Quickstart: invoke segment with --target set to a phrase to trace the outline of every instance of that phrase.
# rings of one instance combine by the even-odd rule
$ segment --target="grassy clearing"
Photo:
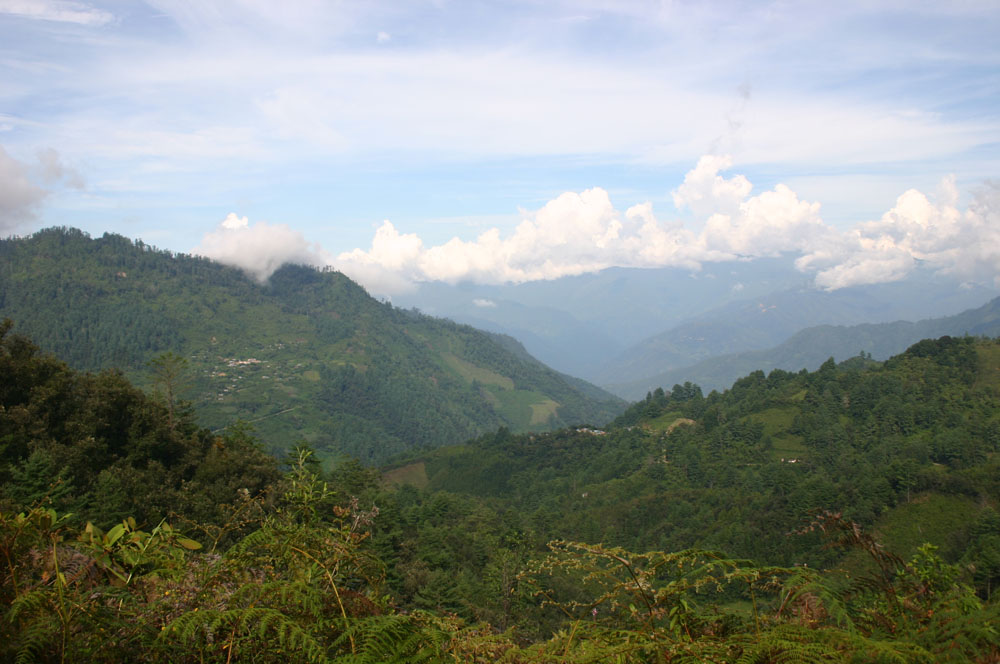
[[[979,508],[973,500],[961,497],[936,494],[925,494],[913,497],[911,501],[898,506],[887,512],[879,519],[875,529],[883,544],[890,550],[905,558],[912,556],[918,547],[927,542],[939,547],[946,555],[956,543],[952,541],[958,524],[971,524]]]
[[[772,452],[772,458],[776,459],[789,458],[802,458],[808,454],[808,449],[804,446],[802,438],[789,432],[792,426],[795,416],[799,411],[794,407],[773,407],[752,416],[753,420],[763,423],[764,427],[764,434],[771,437],[773,442]]]
[[[501,400],[500,415],[514,424],[517,430],[524,430],[538,427],[547,423],[549,416],[554,414],[559,404],[541,393],[523,390],[492,390],[493,394]]]
[[[394,486],[410,485],[420,489],[427,488],[429,481],[426,470],[425,462],[421,461],[385,471],[382,476],[383,484]]]
[[[531,404],[531,418],[529,423],[532,425],[544,425],[548,423],[550,419],[556,415],[559,404],[553,400],[549,399],[545,399],[542,403]]]
[[[470,383],[477,380],[481,384],[499,387],[505,390],[514,390],[514,383],[512,379],[501,375],[487,369],[479,367],[464,360],[451,353],[442,353],[441,356],[449,367],[455,371],[463,378]]]
[[[657,433],[664,432],[671,428],[677,419],[682,418],[682,413],[678,411],[670,411],[650,420],[644,421],[643,427],[652,432]]]
[[[978,354],[978,360],[977,375],[975,385],[976,388],[991,388],[1000,390],[1000,345],[992,344],[990,345],[982,345],[977,348]]]

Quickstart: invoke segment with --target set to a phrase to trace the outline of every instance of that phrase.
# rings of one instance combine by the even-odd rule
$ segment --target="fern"
[[[61,626],[54,614],[37,612],[32,618],[26,621],[20,630],[15,645],[16,655],[14,661],[18,664],[28,664],[46,659],[42,654],[52,652],[53,643],[60,643]]]
[[[164,641],[175,641],[207,650],[229,651],[228,656],[249,659],[262,652],[295,652],[309,662],[322,663],[328,661],[324,645],[287,615],[273,608],[250,607],[238,609],[191,611],[175,619],[162,630],[160,639]]]
[[[368,664],[416,662],[430,661],[438,655],[443,639],[441,634],[405,615],[389,614],[368,617],[353,621],[334,643],[334,648],[343,653],[338,661],[342,661],[346,664]],[[354,652],[347,653],[353,647]]]

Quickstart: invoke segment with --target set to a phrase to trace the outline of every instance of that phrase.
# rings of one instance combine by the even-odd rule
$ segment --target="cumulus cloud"
[[[35,220],[38,208],[47,195],[47,191],[33,183],[29,177],[29,166],[13,158],[0,145],[0,234],[5,235],[11,234],[26,224]]]
[[[483,298],[476,298],[472,300],[473,305],[479,308],[496,308],[497,306],[496,302],[492,300]]]
[[[247,218],[230,213],[215,230],[206,234],[199,245],[192,250],[193,254],[201,255],[225,264],[240,268],[261,282],[266,281],[278,268],[287,263],[323,266],[330,262],[321,248],[308,242],[301,233],[284,224],[272,224],[257,222],[251,226]]]
[[[797,263],[801,269],[817,269],[816,285],[830,290],[855,285],[900,280],[919,265],[924,265],[935,271],[961,280],[1000,285],[1000,186],[992,182],[976,193],[971,203],[964,212],[957,208],[958,193],[952,177],[942,182],[940,201],[934,203],[924,193],[911,189],[898,198],[894,207],[883,215],[879,221],[860,224],[835,242],[817,248],[801,257]]]
[[[613,205],[607,192],[600,188],[564,193],[535,212],[523,212],[523,219],[510,236],[503,238],[497,228],[490,229],[472,241],[455,238],[439,246],[425,247],[418,235],[401,233],[388,220],[376,231],[371,249],[346,252],[336,257],[337,268],[363,282],[377,275],[380,283],[369,288],[385,288],[387,273],[403,282],[424,281],[499,283],[550,279],[592,272],[614,266],[641,267],[679,266],[697,270],[703,262],[772,255],[804,248],[831,231],[819,219],[819,205],[802,201],[784,185],[751,198],[752,185],[742,174],[726,180],[718,172],[731,165],[730,157],[703,157],[674,194],[676,204],[708,217],[700,233],[686,228],[680,222],[661,222],[649,202],[632,206],[622,214]]]
[[[705,155],[700,158],[695,168],[687,173],[683,183],[673,193],[674,204],[679,209],[689,207],[695,215],[704,217],[710,214],[734,214],[752,190],[752,185],[745,176],[739,175],[727,180],[718,173],[729,169],[733,162],[732,157],[727,155]]]
[[[823,222],[819,203],[800,200],[793,190],[782,184],[754,196],[751,182],[742,174],[726,178],[720,173],[733,165],[730,156],[703,156],[672,195],[677,209],[690,209],[696,219],[691,229],[679,221],[666,222],[658,218],[649,202],[638,204],[621,213],[613,205],[607,192],[600,188],[564,193],[536,211],[524,212],[522,221],[507,238],[495,227],[471,241],[457,238],[428,248],[417,234],[403,233],[387,220],[377,229],[370,250],[357,249],[338,255],[335,266],[376,292],[392,295],[423,281],[502,283],[550,279],[596,271],[612,266],[633,267],[677,266],[697,270],[703,263],[795,254],[799,270],[815,274],[815,286],[830,290],[857,285],[901,280],[920,265],[961,280],[1000,284],[1000,185],[984,187],[964,213],[957,208],[958,194],[952,179],[944,181],[938,203],[917,190],[906,191],[879,221],[861,223],[843,232]]]

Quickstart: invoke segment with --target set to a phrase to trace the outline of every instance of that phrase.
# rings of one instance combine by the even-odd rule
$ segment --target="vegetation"
[[[27,334],[78,370],[120,369],[141,387],[158,387],[171,402],[187,399],[193,403],[201,423],[218,432],[237,419],[252,423],[276,455],[292,442],[305,441],[325,457],[352,456],[374,464],[404,450],[459,442],[502,426],[518,431],[542,430],[583,421],[607,421],[616,415],[624,403],[609,394],[556,373],[527,356],[513,341],[375,301],[358,285],[337,272],[286,265],[261,286],[241,271],[200,258],[161,251],[114,234],[92,239],[80,231],[55,228],[27,237],[0,240],[0,316],[16,320],[19,333]]]
[[[135,388],[119,372],[77,373],[5,325],[0,335],[0,660],[25,662],[118,661],[177,662],[293,661],[396,662],[779,662],[786,661],[985,662],[1000,659],[996,588],[1000,579],[1000,487],[996,453],[1000,440],[1000,341],[945,337],[921,342],[883,364],[861,356],[838,366],[831,360],[815,372],[754,372],[723,393],[706,394],[690,383],[654,391],[611,424],[518,434],[503,428],[465,443],[402,456],[385,474],[349,459],[325,467],[308,446],[289,444],[283,464],[262,452],[247,425],[236,423],[220,435],[196,425],[192,407],[177,396],[184,364],[167,355],[157,361],[153,397]],[[480,386],[496,378],[477,367]]]

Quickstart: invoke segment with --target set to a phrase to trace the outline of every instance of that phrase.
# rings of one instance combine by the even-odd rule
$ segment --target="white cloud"
[[[279,268],[286,263],[294,263],[318,266],[326,265],[330,261],[321,248],[306,241],[303,235],[284,224],[268,224],[260,221],[251,226],[246,216],[240,217],[231,212],[215,230],[206,234],[199,245],[192,250],[193,254],[204,256],[225,264],[242,269],[263,283]]]
[[[958,193],[950,177],[942,182],[940,202],[933,202],[923,193],[911,189],[898,198],[895,206],[878,221],[861,224],[834,243],[816,249],[799,259],[798,264],[804,269],[817,268],[816,284],[830,290],[852,285],[893,281],[903,278],[919,264],[961,280],[1000,285],[1000,188],[993,182],[976,193],[968,209],[963,212],[957,208]]]
[[[917,190],[906,191],[880,221],[862,223],[842,233],[822,221],[819,203],[803,201],[783,183],[754,197],[750,181],[741,174],[727,179],[718,174],[733,163],[729,157],[703,157],[673,194],[677,207],[689,207],[699,215],[700,229],[685,228],[681,222],[664,223],[657,219],[649,202],[635,205],[622,214],[614,208],[606,191],[600,188],[564,193],[535,212],[524,212],[522,221],[507,238],[494,227],[470,242],[456,237],[441,245],[427,247],[417,234],[402,234],[388,220],[377,230],[370,249],[340,253],[335,262],[337,267],[377,292],[393,293],[418,281],[501,283],[549,279],[597,271],[611,266],[634,267],[683,266],[697,270],[702,263],[798,253],[797,267],[804,272],[816,272],[815,285],[831,290],[854,285],[901,280],[920,264],[963,281],[1000,282],[1000,188],[994,185],[981,190],[964,214],[957,209],[958,193],[951,179],[942,183],[941,203],[933,203]]]
[[[499,229],[489,229],[472,242],[454,238],[438,246],[426,247],[416,234],[400,234],[388,220],[377,230],[370,251],[358,249],[337,256],[337,268],[360,279],[363,270],[370,275],[375,265],[408,281],[438,280],[453,283],[464,281],[487,283],[520,282],[583,274],[614,266],[648,267],[673,265],[696,268],[704,261],[735,259],[741,256],[768,256],[808,246],[809,241],[829,232],[818,217],[819,205],[800,201],[787,187],[779,186],[756,197],[748,197],[752,187],[743,175],[725,181],[717,172],[732,162],[729,157],[702,159],[675,194],[678,202],[711,214],[700,234],[676,224],[662,224],[656,217],[649,202],[630,207],[623,215],[614,208],[607,192],[600,188],[564,193],[535,212],[523,212],[523,219],[510,236],[502,238]]]
[[[497,304],[493,300],[482,298],[476,298],[472,300],[473,305],[479,308],[496,308]]]
[[[679,209],[689,207],[695,215],[704,217],[714,213],[735,214],[741,204],[750,193],[752,186],[745,176],[738,175],[728,180],[719,175],[720,171],[728,170],[734,161],[730,155],[705,155],[700,158],[695,168],[687,173],[682,184],[673,193],[674,204]]]
[[[35,220],[38,208],[49,192],[35,184],[29,178],[29,166],[11,157],[1,145],[0,147],[0,235],[9,235]]]
[[[114,20],[114,16],[108,12],[93,7],[85,3],[66,0],[0,0],[0,14],[9,14],[31,19],[70,23],[89,26],[101,26],[109,23]]]

